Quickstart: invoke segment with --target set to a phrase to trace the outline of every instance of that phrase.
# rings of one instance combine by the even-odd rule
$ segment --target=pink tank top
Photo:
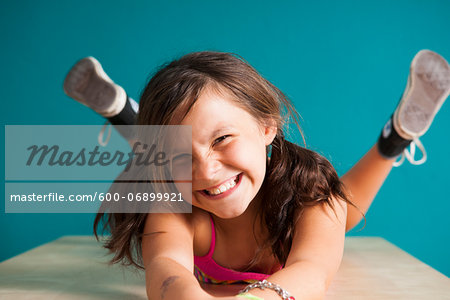
[[[211,227],[212,235],[210,248],[208,253],[204,256],[194,256],[194,274],[199,281],[202,282],[218,284],[247,283],[251,283],[265,279],[271,275],[267,274],[248,272],[238,272],[218,265],[212,258],[215,247],[215,226],[211,215]]]

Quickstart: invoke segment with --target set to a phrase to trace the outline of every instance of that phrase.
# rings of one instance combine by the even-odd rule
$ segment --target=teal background
[[[67,72],[78,59],[91,55],[99,59],[107,73],[137,100],[149,75],[161,64],[190,51],[205,50],[232,51],[242,56],[291,98],[302,117],[302,125],[308,146],[329,158],[342,176],[376,141],[382,127],[394,109],[406,83],[410,62],[419,49],[432,49],[450,60],[450,1],[279,1],[162,1],[10,1],[0,2],[0,28],[2,45],[0,49],[1,115],[2,124],[102,124],[102,118],[63,94],[62,83]],[[361,231],[353,230],[350,235],[381,236],[448,276],[450,272],[449,246],[450,241],[448,212],[450,208],[448,189],[450,162],[448,158],[450,142],[450,102],[442,108],[429,132],[421,139],[429,153],[428,162],[421,166],[404,165],[392,171],[367,214],[367,226]],[[0,216],[0,261],[63,235],[92,233],[93,214],[5,214],[3,204]]]

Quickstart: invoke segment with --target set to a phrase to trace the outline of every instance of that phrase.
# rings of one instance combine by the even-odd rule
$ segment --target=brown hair
[[[150,80],[143,92],[140,101],[137,125],[165,125],[181,121],[206,87],[213,87],[229,92],[238,105],[247,111],[262,124],[268,120],[275,120],[278,130],[271,146],[271,156],[262,186],[256,197],[263,195],[259,204],[260,219],[269,233],[269,239],[261,246],[260,250],[269,246],[281,264],[285,263],[291,247],[295,224],[295,214],[304,207],[324,203],[332,206],[331,198],[336,197],[353,205],[348,198],[343,184],[329,161],[317,153],[287,141],[284,136],[283,129],[291,117],[301,134],[298,114],[288,98],[277,88],[265,79],[245,61],[235,54],[216,52],[196,52],[184,56],[162,67]],[[103,229],[109,228],[111,235],[104,246],[115,254],[111,263],[121,262],[126,265],[133,265],[142,268],[141,244],[144,225],[147,214],[110,214],[98,213],[94,222],[94,232],[97,238],[97,227],[102,218],[104,222]],[[257,262],[257,257],[248,265],[250,266]]]

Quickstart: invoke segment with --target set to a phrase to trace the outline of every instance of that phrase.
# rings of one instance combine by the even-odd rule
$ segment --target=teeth
[[[209,190],[207,189],[206,191],[211,194],[213,195],[217,195],[222,193],[234,187],[236,184],[237,176],[236,178],[229,181],[221,185],[217,188]]]

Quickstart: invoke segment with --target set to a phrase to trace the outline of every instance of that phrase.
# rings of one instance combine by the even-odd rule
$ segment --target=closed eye
[[[192,159],[192,155],[188,153],[182,153],[184,154],[180,154],[172,158],[173,161],[178,161],[183,159],[184,160],[188,160]]]
[[[225,135],[223,136],[222,136],[218,138],[214,141],[214,144],[220,143],[221,142],[226,139],[226,138],[230,136],[231,135]]]

